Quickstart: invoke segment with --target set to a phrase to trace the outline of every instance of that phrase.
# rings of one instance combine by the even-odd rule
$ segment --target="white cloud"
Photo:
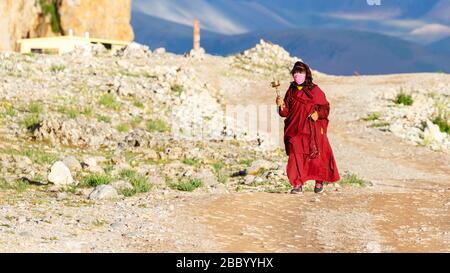
[[[176,1],[172,0],[134,0],[133,3],[134,8],[149,15],[182,24],[191,26],[195,18],[199,19],[203,29],[226,34],[238,34],[247,32],[248,29],[229,18],[219,10],[212,5],[205,1],[197,0],[180,0]]]
[[[407,30],[411,30],[422,27],[423,26],[427,24],[428,23],[422,20],[418,20],[398,19],[393,19],[391,20],[384,20],[382,23],[387,26],[390,26],[398,28]]]
[[[428,24],[421,27],[417,28],[408,33],[412,36],[423,40],[423,42],[429,43],[435,41],[442,39],[446,37],[450,36],[450,27],[445,25],[439,24]]]
[[[399,9],[380,9],[378,10],[371,11],[365,12],[337,12],[327,13],[328,16],[341,19],[356,21],[361,20],[376,21],[396,18],[397,17],[401,15],[401,10]]]

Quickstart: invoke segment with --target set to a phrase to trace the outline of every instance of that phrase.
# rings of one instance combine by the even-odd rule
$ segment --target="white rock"
[[[62,161],[71,171],[72,172],[76,172],[81,170],[81,165],[79,161],[73,156],[67,156],[63,158]]]
[[[209,187],[215,186],[218,182],[216,177],[214,173],[211,170],[207,169],[202,169],[199,173],[195,174],[195,178],[202,180],[205,185]]]
[[[430,140],[431,141],[435,141],[440,143],[443,142],[446,137],[446,133],[441,132],[438,125],[437,125],[433,123],[429,120],[426,121],[427,126],[424,131],[424,139]]]
[[[253,175],[247,175],[245,178],[244,184],[248,185],[253,183],[255,180],[255,176]]]
[[[70,170],[63,162],[59,161],[57,161],[52,165],[50,173],[48,175],[48,181],[56,185],[69,185],[74,183]]]
[[[166,53],[166,49],[162,47],[160,48],[158,48],[154,50],[154,53],[159,54],[161,54]]]
[[[118,194],[116,190],[113,186],[109,185],[99,185],[90,193],[88,198],[92,200],[109,199],[118,197]]]

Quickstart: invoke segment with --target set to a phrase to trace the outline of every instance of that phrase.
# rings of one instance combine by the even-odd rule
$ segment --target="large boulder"
[[[92,200],[109,199],[115,198],[119,196],[118,195],[117,191],[113,186],[109,185],[99,185],[89,194],[88,199]]]
[[[52,166],[50,172],[47,177],[49,182],[59,186],[64,186],[74,184],[74,180],[73,179],[69,168],[61,161],[56,161]]]

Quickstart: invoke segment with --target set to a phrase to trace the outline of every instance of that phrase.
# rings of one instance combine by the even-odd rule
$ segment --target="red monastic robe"
[[[284,102],[286,106],[282,109],[278,107],[280,117],[285,117],[284,140],[286,153],[289,157],[286,169],[287,175],[292,186],[303,185],[308,180],[314,180],[326,182],[336,182],[341,179],[338,170],[330,144],[327,137],[328,117],[330,109],[330,105],[323,91],[316,85],[310,91],[306,86],[300,91],[294,83],[292,83],[285,95]],[[314,121],[309,115],[315,111],[318,111],[318,120]]]

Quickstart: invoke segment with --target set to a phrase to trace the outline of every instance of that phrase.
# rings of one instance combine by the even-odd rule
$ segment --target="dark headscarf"
[[[302,86],[305,93],[309,98],[312,98],[312,95],[310,94],[310,90],[312,90],[316,85],[313,81],[311,70],[307,64],[300,61],[297,61],[291,70],[291,75],[293,76],[295,72],[301,69],[301,70],[306,72],[306,74],[305,81],[299,86]],[[291,83],[291,87],[295,88],[296,87],[300,85],[293,81]]]

